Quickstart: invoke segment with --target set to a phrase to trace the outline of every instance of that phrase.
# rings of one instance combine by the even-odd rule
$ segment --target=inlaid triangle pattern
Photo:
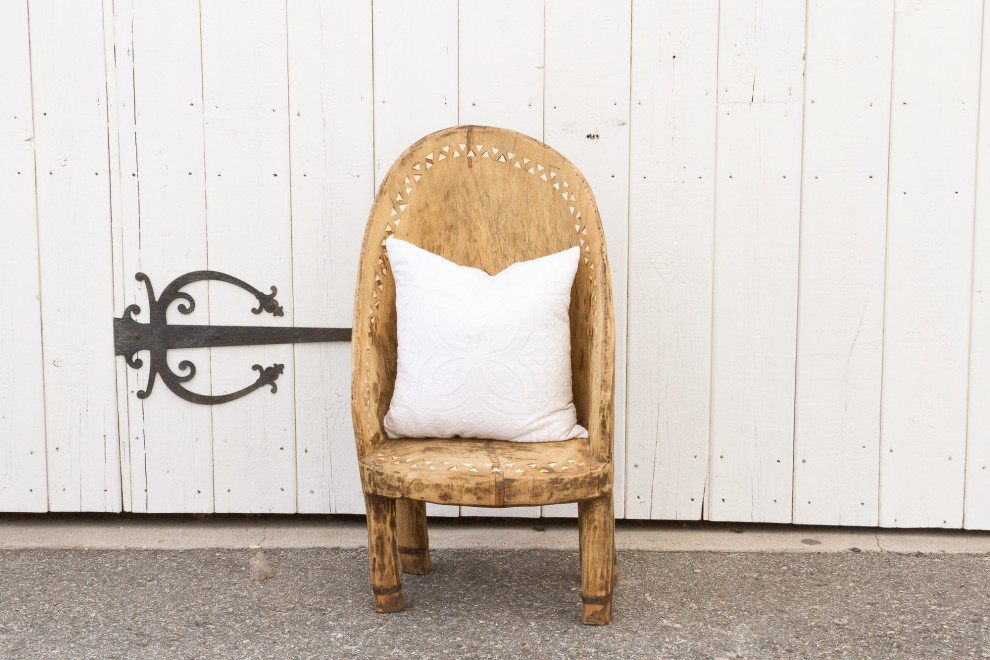
[[[441,146],[428,153],[420,160],[413,163],[392,200],[390,214],[381,243],[381,251],[376,269],[376,289],[367,317],[367,334],[371,335],[377,321],[376,310],[379,304],[378,293],[383,291],[388,258],[384,249],[385,241],[401,223],[417,184],[435,166],[452,162],[464,162],[476,158],[488,159],[525,172],[550,186],[560,194],[574,220],[574,228],[582,248],[581,269],[594,288],[597,269],[587,238],[587,225],[577,204],[577,199],[571,185],[561,173],[525,156],[507,150],[481,144],[452,143]]]
[[[418,473],[423,474],[442,472],[457,472],[497,474],[502,473],[511,478],[533,473],[552,473],[571,474],[587,472],[596,467],[587,461],[568,458],[538,462],[519,460],[499,464],[489,461],[472,462],[450,458],[446,460],[428,460],[424,456],[405,457],[377,452],[375,458],[378,464],[394,466],[391,470],[402,469],[412,474]]]

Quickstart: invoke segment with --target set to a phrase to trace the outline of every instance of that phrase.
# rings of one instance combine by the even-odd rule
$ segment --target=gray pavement
[[[390,616],[373,613],[363,548],[277,548],[264,550],[275,577],[262,583],[250,580],[249,561],[259,551],[245,547],[184,550],[0,549],[0,658],[633,658],[990,658],[990,556],[979,554],[903,554],[876,551],[802,552],[685,552],[621,551],[613,624],[602,628],[579,624],[579,559],[574,549],[435,549],[433,574],[403,577],[407,610]]]

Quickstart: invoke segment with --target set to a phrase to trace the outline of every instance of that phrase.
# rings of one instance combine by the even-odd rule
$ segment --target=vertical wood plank
[[[123,310],[126,305],[124,277],[124,232],[123,227],[125,215],[134,215],[130,208],[137,205],[136,178],[126,177],[121,174],[122,167],[132,172],[136,169],[133,164],[137,154],[132,147],[134,128],[128,114],[133,106],[133,75],[132,49],[122,47],[121,57],[117,58],[117,21],[129,21],[130,5],[123,2],[116,8],[113,2],[103,2],[102,9],[107,102],[109,197],[113,286],[113,310]],[[127,365],[123,359],[114,359],[118,439],[122,511],[133,511],[132,490],[135,486],[131,471],[130,414],[127,380]],[[121,33],[125,34],[129,31],[127,26],[122,24]],[[121,138],[125,141],[125,147],[121,149]]]
[[[801,160],[802,105],[805,5],[784,0],[749,0],[722,4],[719,29],[717,163],[713,297],[712,388],[709,519],[761,522],[787,522],[791,521],[793,412]]]
[[[121,506],[116,390],[112,332],[113,294],[106,78],[102,5],[94,1],[68,4],[39,0],[29,4],[38,210],[46,412],[49,509],[59,511],[118,511]]]
[[[422,137],[439,129],[458,124],[458,0],[378,0],[373,3],[374,54],[374,108],[375,186],[379,184],[396,158],[409,146]]]
[[[984,2],[982,55],[976,196],[974,262],[972,305],[971,345],[969,363],[970,373],[964,525],[967,529],[990,529],[990,420],[990,39],[990,8]]]
[[[0,198],[4,207],[0,216],[4,239],[0,243],[0,259],[5,271],[0,281],[0,359],[4,366],[0,382],[0,511],[46,511],[48,507],[46,470],[45,423],[37,221],[31,83],[31,69],[27,1],[0,4],[0,92]]]
[[[202,66],[200,55],[199,3],[193,0],[164,4],[146,0],[117,1],[115,7],[117,85],[120,102],[117,118],[120,138],[121,239],[122,245],[121,278],[125,302],[142,307],[141,321],[147,321],[148,301],[145,286],[133,277],[138,271],[148,274],[158,294],[177,275],[208,268],[203,131]],[[138,399],[135,392],[147,388],[148,368],[140,371],[126,369],[131,510],[141,512],[213,512],[212,416],[210,407],[192,405],[168,392],[159,382],[148,399]],[[210,390],[209,349],[170,350],[169,365],[179,374],[178,362],[191,360],[200,369],[187,387],[207,394]],[[198,303],[188,316],[171,309],[168,322],[182,324],[210,324],[207,284],[198,282],[185,288]]]
[[[296,326],[349,327],[353,319],[353,286],[366,218],[374,196],[372,54],[371,0],[330,5],[313,0],[288,4],[288,22],[292,223],[293,229],[293,306]],[[351,345],[344,342],[295,345],[296,381],[296,447],[298,510],[302,513],[364,513],[364,507],[350,412]]]
[[[549,0],[546,9],[545,129],[545,141],[574,163],[586,177],[598,203],[608,247],[615,317],[616,355],[615,384],[615,446],[613,458],[615,469],[616,516],[622,517],[624,509],[626,378],[626,322],[629,177],[629,117],[631,26],[631,2],[608,3],[595,0],[572,2]],[[576,505],[544,507],[544,516],[577,515]]]
[[[410,145],[431,132],[458,124],[458,0],[376,0],[373,4],[374,117],[375,187],[380,183],[396,158]],[[429,504],[427,508],[428,516],[457,516],[459,507]]]
[[[888,132],[893,28],[893,0],[869,2],[814,0],[808,8],[800,270],[794,446],[794,523],[876,526],[879,468],[879,433],[882,360],[884,259],[886,229]]]
[[[538,139],[543,139],[544,45],[544,2],[525,0],[510,0],[494,3],[477,0],[461,0],[459,4],[459,119],[461,123],[499,126],[518,131]],[[492,57],[492,43],[499,44],[500,57]]]
[[[625,517],[630,518],[701,519],[708,468],[713,227],[718,26],[718,1],[668,0],[662,3],[637,1],[633,5],[629,244],[629,305],[628,402]]]
[[[205,157],[209,268],[229,273],[266,292],[275,285],[285,316],[249,313],[258,302],[234,286],[218,284],[210,287],[210,321],[215,324],[289,325],[293,324],[291,247],[288,94],[285,2],[227,0],[202,3],[203,96],[205,107]],[[210,364],[213,394],[235,391],[253,382],[257,376],[251,365],[284,364],[285,370],[277,382],[277,394],[267,388],[213,409],[213,441],[215,508],[218,512],[295,512],[296,504],[294,417],[294,368],[291,345],[213,349]],[[236,16],[238,26],[232,30],[231,20]]]
[[[485,0],[462,0],[459,5],[459,123],[489,125],[509,128],[543,140],[544,3],[525,0],[492,3]],[[461,507],[461,515],[485,517],[540,517],[540,506],[507,509],[476,507]],[[492,57],[492,43],[499,43],[500,57]]]
[[[969,333],[970,329],[972,256],[982,3],[977,0],[948,3],[918,0],[896,4],[893,62],[885,311],[879,510],[880,525],[900,527],[961,527],[963,514]]]

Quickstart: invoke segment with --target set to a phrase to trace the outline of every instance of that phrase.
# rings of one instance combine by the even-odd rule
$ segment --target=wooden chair
[[[592,192],[578,169],[548,145],[514,131],[482,126],[461,126],[433,133],[408,148],[393,165],[377,193],[366,229],[357,284],[353,329],[352,414],[367,512],[371,578],[376,610],[392,613],[403,609],[400,570],[420,575],[431,570],[425,502],[496,508],[578,502],[583,623],[604,624],[610,621],[613,586],[616,578],[613,499],[614,327],[608,262],[602,225]],[[537,258],[578,245],[583,249],[570,306],[574,402],[579,422],[589,430],[589,438],[543,443],[518,443],[480,439],[387,438],[382,425],[393,391],[396,368],[395,290],[383,241],[392,234],[460,264],[473,266],[493,274],[518,261]]]

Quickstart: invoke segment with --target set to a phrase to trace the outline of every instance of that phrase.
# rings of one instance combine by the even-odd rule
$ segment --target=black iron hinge
[[[274,364],[268,367],[256,364],[251,368],[259,372],[257,380],[238,391],[220,395],[205,395],[189,391],[182,386],[196,375],[196,367],[190,360],[184,360],[177,365],[181,374],[173,373],[166,360],[169,349],[184,348],[346,341],[351,339],[351,328],[276,327],[200,325],[168,325],[165,314],[173,302],[180,299],[177,309],[181,314],[190,314],[195,308],[195,302],[190,293],[180,290],[196,281],[217,281],[232,284],[252,294],[258,300],[258,307],[250,309],[255,314],[266,312],[276,316],[284,316],[283,308],[275,298],[277,290],[274,285],[268,295],[237,278],[217,271],[204,270],[187,273],[173,280],[156,300],[149,276],[139,272],[134,277],[145,284],[149,303],[150,323],[139,322],[133,317],[141,312],[140,306],[133,304],[126,306],[122,317],[113,319],[116,355],[122,356],[130,367],[137,369],[143,367],[143,361],[136,356],[140,350],[148,350],[150,354],[150,368],[147,387],[137,392],[137,398],[144,399],[151,393],[157,375],[173,393],[187,401],[197,404],[210,405],[225,403],[242,397],[265,385],[270,385],[272,393],[277,391],[276,379],[284,370],[284,364]]]

